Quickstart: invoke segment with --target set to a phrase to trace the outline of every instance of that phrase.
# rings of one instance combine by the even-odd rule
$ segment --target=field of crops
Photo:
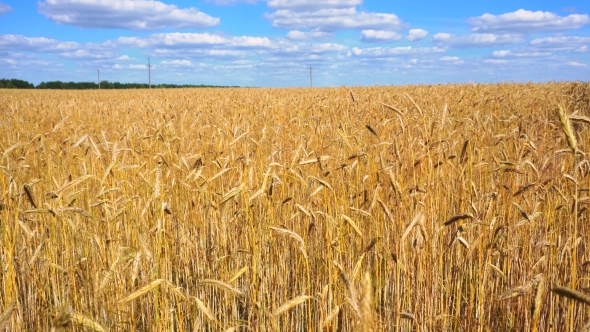
[[[424,331],[578,331],[588,324],[590,297],[589,205],[590,169],[590,83],[551,83],[545,84],[458,85],[293,89],[214,89],[95,91],[0,91],[0,331]]]

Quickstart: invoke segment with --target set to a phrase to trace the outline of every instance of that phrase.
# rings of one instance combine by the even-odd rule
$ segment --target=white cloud
[[[172,49],[202,47],[210,47],[214,46],[221,47],[246,48],[268,48],[273,46],[272,42],[267,37],[256,37],[244,36],[238,37],[234,36],[226,37],[219,35],[207,33],[177,33],[161,33],[153,34],[145,38],[135,37],[121,37],[117,40],[120,44],[133,47],[146,48],[157,48]]]
[[[526,58],[543,57],[550,56],[553,54],[550,52],[528,52],[524,50],[520,50],[516,49],[518,50],[502,50],[494,51],[492,54],[493,57],[498,58]]]
[[[1,60],[0,58],[0,68],[3,67],[10,67],[14,68],[17,63],[17,61],[13,59],[6,59],[2,58]]]
[[[274,9],[285,9],[295,11],[302,11],[309,12],[324,9],[336,8],[337,9],[346,8],[350,8],[355,7],[362,4],[364,0],[267,0],[267,6]]]
[[[269,14],[263,15],[268,19],[270,19],[273,26],[278,28],[291,29],[306,29],[315,31],[332,32],[344,30],[357,30],[364,29],[387,30],[402,30],[405,26],[395,14],[377,13],[358,11],[353,7],[349,8],[327,8],[314,11],[296,11],[288,9],[281,9]]]
[[[72,25],[87,28],[99,28],[141,30],[154,30],[166,28],[206,28],[218,25],[220,20],[201,12],[195,8],[180,9],[174,5],[168,5],[159,1],[147,0],[48,0],[39,3],[39,11],[49,19],[61,24]]]
[[[309,44],[300,44],[278,43],[272,51],[270,51],[273,55],[278,56],[283,58],[287,57],[292,59],[297,57],[301,59],[302,58],[308,59],[315,56],[324,55],[330,53],[344,52],[348,51],[348,47],[343,45],[331,43]]]
[[[133,58],[131,58],[127,55],[123,55],[119,57],[118,56],[117,60],[124,61],[137,61],[137,59]]]
[[[288,33],[287,33],[286,37],[291,40],[323,40],[331,38],[334,35],[331,33],[324,32],[318,31],[313,31],[305,32],[297,30],[293,30]]]
[[[257,0],[206,0],[206,2],[215,4],[216,5],[233,5],[239,3],[243,3],[256,4],[257,2]]]
[[[361,33],[362,36],[361,39],[362,42],[371,43],[383,43],[397,41],[402,38],[399,34],[393,31],[375,30],[362,30]]]
[[[2,3],[0,3],[0,16],[13,10],[14,9],[10,6],[6,4]]]
[[[503,45],[515,44],[524,42],[524,38],[520,35],[512,34],[473,34],[461,36],[457,36],[447,33],[436,33],[430,41],[440,47],[451,48],[466,48],[489,47]]]
[[[278,39],[272,40],[265,37],[239,36],[231,36],[206,33],[157,33],[143,38],[139,37],[120,37],[117,41],[120,45],[128,47],[147,49],[149,53],[161,59],[196,58],[215,60],[233,60],[254,57],[266,58],[270,56],[281,57],[283,62],[287,58],[294,61],[305,61],[331,53],[339,53],[344,54],[350,49],[346,46],[332,43],[308,43],[294,42],[284,39]]]
[[[34,52],[57,53],[68,51],[73,51],[82,46],[78,43],[72,42],[62,42],[54,39],[42,37],[26,37],[21,35],[5,34],[0,36],[0,50],[17,51],[30,51]]]
[[[268,7],[276,10],[285,9],[295,11],[315,11],[323,9],[337,8],[349,8],[358,6],[362,4],[364,0],[320,0],[322,1],[314,0],[205,0],[205,2],[220,5],[232,5],[240,3],[244,3],[255,4],[259,2],[266,2]]]
[[[256,66],[252,64],[233,64],[229,65],[215,65],[212,69],[219,70],[233,72],[237,70],[243,70],[252,69]]]
[[[0,68],[5,69],[13,69],[26,68],[33,69],[36,71],[40,71],[47,70],[48,67],[51,66],[51,68],[62,67],[62,65],[57,63],[51,63],[46,61],[38,60],[9,59],[0,59]]]
[[[339,60],[330,54],[293,54],[295,55],[283,56],[280,55],[263,58],[250,63],[257,69],[257,73],[270,73],[278,79],[280,75],[286,78],[298,77],[297,81],[303,77],[305,83],[309,83],[309,66],[313,66],[314,83],[321,81],[320,77],[326,74],[328,71],[337,70],[335,64]]]
[[[112,65],[113,70],[114,69],[123,69],[142,70],[147,70],[148,68],[148,66],[144,64],[116,64]],[[156,65],[152,65],[152,69],[156,68],[157,67]]]
[[[369,58],[386,58],[406,55],[419,54],[443,53],[447,50],[441,48],[435,47],[420,47],[414,48],[411,46],[407,46],[403,47],[397,47],[389,48],[385,47],[363,48],[354,47],[351,51],[351,55],[358,57]]]
[[[566,63],[566,64],[571,66],[582,67],[587,67],[587,65],[585,64],[573,61],[569,62]]]
[[[61,53],[60,56],[67,59],[78,60],[94,60],[107,59],[111,59],[116,56],[111,52],[96,52],[89,50],[79,49],[74,51]]]
[[[21,35],[5,34],[0,36],[0,50],[12,52],[53,53],[65,58],[72,59],[102,59],[114,57],[113,48],[114,45],[109,41],[100,44],[96,43],[87,43],[83,44],[75,42],[66,42],[44,37],[26,37]]]
[[[555,37],[550,37],[533,39],[529,44],[530,47],[537,50],[555,51],[576,52],[587,52],[590,44],[590,37],[562,36]]]
[[[192,67],[193,65],[191,61],[185,60],[172,60],[170,61],[161,61],[159,64],[159,66],[168,67]]]
[[[493,52],[493,56],[498,57],[504,57],[510,54],[512,52],[509,50],[498,50],[500,51],[495,51]]]
[[[590,24],[590,18],[588,15],[572,14],[565,17],[549,12],[536,11],[536,12],[521,9],[514,12],[497,15],[487,14],[469,19],[468,21],[472,26],[472,31],[477,32],[502,32],[525,33],[555,31],[577,29],[585,25]]]
[[[497,50],[492,53],[492,57],[505,59],[550,57],[554,56],[554,53],[585,53],[589,51],[590,41],[590,37],[560,36],[555,36],[553,37],[537,38],[532,40],[525,46],[509,50]]]
[[[410,29],[406,38],[409,41],[418,41],[423,39],[428,35],[428,31],[421,29]]]
[[[456,56],[445,56],[441,58],[440,57],[440,61],[447,63],[456,64],[463,64],[464,62],[463,60]]]
[[[508,60],[498,59],[487,59],[483,61],[484,63],[497,64],[505,64],[509,62]]]
[[[249,56],[252,53],[244,50],[220,49],[213,49],[201,48],[189,49],[191,48],[174,49],[156,48],[151,53],[160,58],[176,58],[180,57],[187,58],[185,57],[194,58],[205,59],[212,60],[210,59],[223,60],[232,60]]]

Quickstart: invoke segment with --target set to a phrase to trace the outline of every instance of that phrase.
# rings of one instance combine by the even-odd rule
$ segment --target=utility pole
[[[149,85],[150,90],[151,88],[151,67],[150,58],[148,58],[148,69]]]
[[[100,72],[101,71],[97,70],[98,76],[98,89],[100,89]]]
[[[312,68],[310,65],[310,87],[313,87],[312,80]]]

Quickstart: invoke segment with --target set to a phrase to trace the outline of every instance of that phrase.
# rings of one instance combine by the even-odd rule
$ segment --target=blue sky
[[[19,78],[35,83],[52,80],[75,81],[96,81],[98,69],[102,80],[125,82],[147,82],[147,58],[151,58],[153,83],[200,84],[255,86],[309,86],[309,66],[313,67],[314,86],[425,84],[478,82],[587,80],[590,76],[590,1],[418,1],[405,2],[366,0],[105,0],[0,0],[0,78]]]

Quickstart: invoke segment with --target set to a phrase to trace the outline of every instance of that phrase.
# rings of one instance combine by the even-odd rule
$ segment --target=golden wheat
[[[92,91],[0,91],[0,280],[2,287],[0,330],[21,331],[73,330],[146,331],[226,330],[231,331],[342,331],[361,330],[386,331],[569,331],[582,329],[588,319],[586,290],[590,288],[588,238],[590,231],[588,146],[590,142],[590,83],[458,85],[295,89],[211,89]],[[562,301],[561,295],[578,300]]]

